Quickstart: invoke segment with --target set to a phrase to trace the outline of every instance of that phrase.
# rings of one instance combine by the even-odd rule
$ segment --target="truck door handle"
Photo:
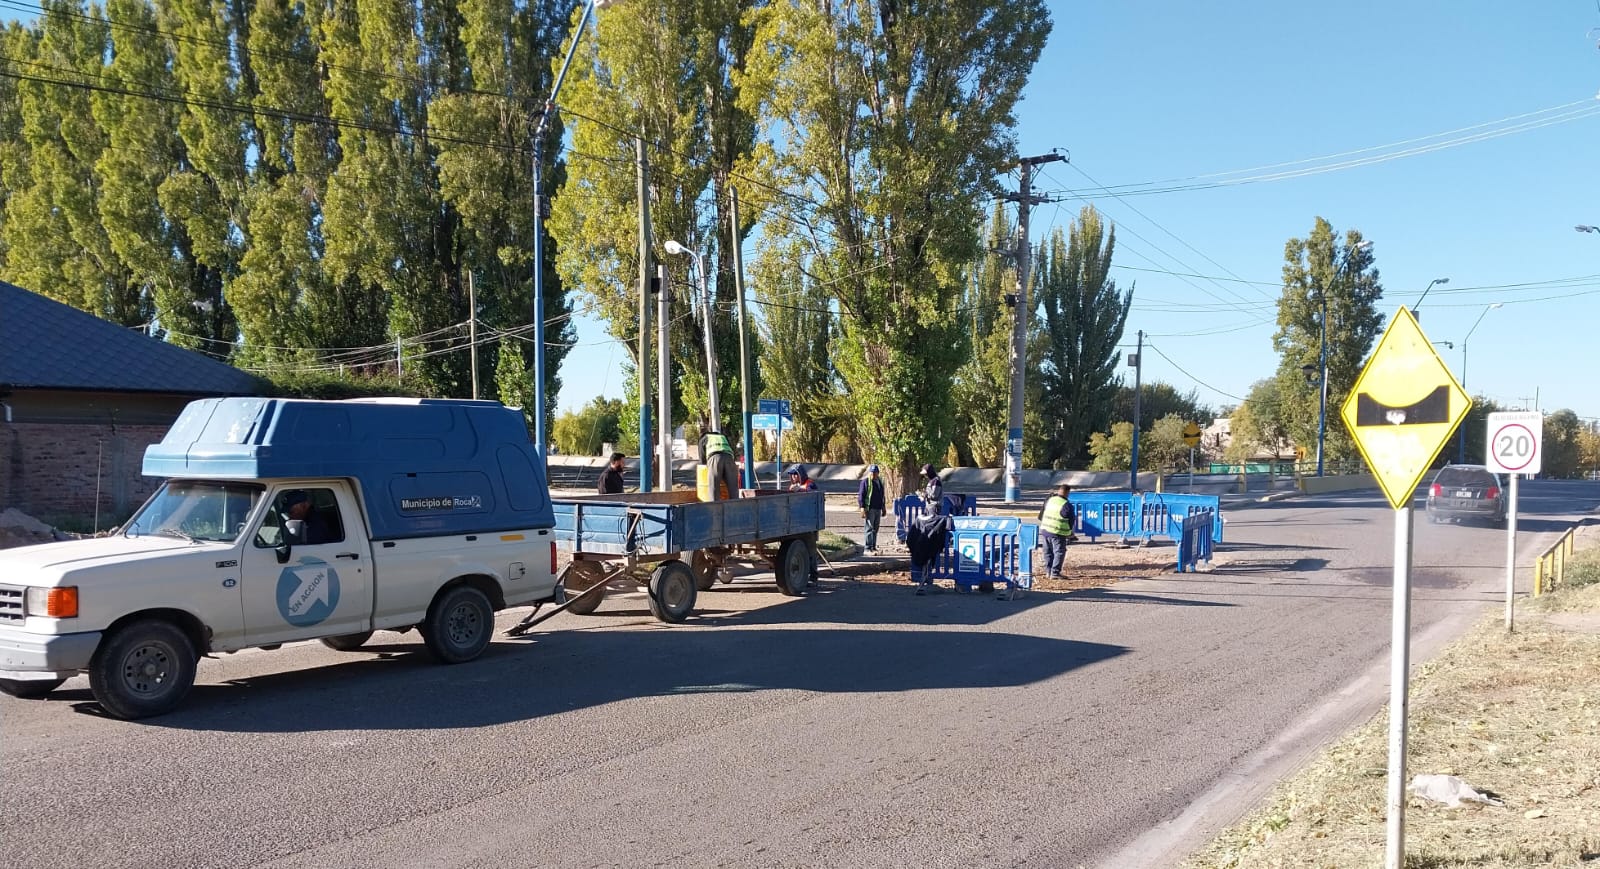
[[[335,556],[337,558],[347,558],[353,560],[359,560],[359,553],[350,552],[348,553],[340,553]]]

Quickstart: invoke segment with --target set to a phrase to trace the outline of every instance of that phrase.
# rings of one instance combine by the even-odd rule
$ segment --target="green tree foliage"
[[[1587,477],[1600,470],[1600,433],[1592,425],[1579,432],[1577,438],[1579,458],[1579,471],[1581,476]]]
[[[658,244],[654,252],[673,272],[671,352],[679,394],[675,419],[691,414],[702,426],[710,418],[703,350],[705,328],[712,330],[717,359],[720,425],[728,432],[736,429],[739,376],[729,209],[731,185],[748,197],[754,185],[740,185],[733,178],[735,167],[748,159],[754,140],[754,120],[740,104],[733,70],[743,65],[751,43],[750,0],[639,0],[604,10],[593,37],[581,44],[562,101],[583,108],[568,119],[573,128],[568,193],[555,203],[550,225],[561,244],[560,269],[569,282],[583,289],[612,334],[637,356],[639,247],[635,136],[646,140],[650,164],[651,234]],[[694,269],[684,258],[666,255],[659,245],[670,238],[705,256],[714,302],[712,318],[688,316],[703,292]],[[751,231],[755,208],[743,212],[739,242]]]
[[[1277,376],[1285,422],[1294,442],[1316,450],[1319,410],[1319,388],[1304,375],[1303,366],[1319,367],[1322,307],[1326,301],[1328,387],[1325,459],[1354,457],[1356,448],[1336,416],[1384,325],[1384,316],[1376,309],[1383,291],[1370,247],[1363,247],[1360,231],[1348,230],[1341,244],[1328,220],[1318,217],[1307,238],[1292,238],[1286,243],[1282,294],[1278,303],[1278,330],[1272,339],[1280,360]]]
[[[829,5],[777,1],[755,10],[756,46],[744,71],[734,75],[742,108],[762,121],[767,138],[757,154],[766,174],[791,195],[773,197],[769,208],[784,219],[767,225],[769,232],[802,236],[817,253],[809,265],[839,301],[842,317],[834,360],[860,421],[863,444],[902,492],[913,488],[918,464],[943,457],[956,428],[950,382],[963,359],[963,320],[955,311],[963,267],[976,259],[982,201],[997,190],[996,177],[1015,161],[1014,109],[1050,30],[1048,11],[1040,0],[997,5],[969,0],[907,4],[878,0],[851,0]]]
[[[34,27],[10,26],[3,35],[0,90],[0,277],[128,325],[151,321],[168,340],[274,372],[372,371],[392,366],[396,341],[403,347],[405,375],[431,394],[470,395],[464,323],[475,315],[489,336],[531,328],[532,259],[529,112],[550,90],[555,52],[567,36],[571,4],[514,4],[500,0],[329,0],[305,5],[284,0],[108,0],[104,9],[70,0],[50,0]],[[547,392],[552,408],[573,330],[550,244],[546,258]],[[479,308],[467,311],[466,274],[477,278]],[[560,189],[560,162],[551,155],[546,166],[552,189]]]
[[[1487,396],[1479,395],[1471,397],[1472,404],[1458,429],[1442,449],[1435,461],[1435,466],[1460,461],[1472,463],[1484,463],[1486,456],[1487,419],[1489,414],[1506,410],[1503,406]],[[1464,434],[1465,450],[1461,445]]]
[[[1134,432],[1132,422],[1118,422],[1113,424],[1109,432],[1095,432],[1090,437],[1087,450],[1092,458],[1088,469],[1097,471],[1124,470],[1130,467]],[[1141,437],[1141,452],[1146,441]]]
[[[1259,380],[1253,385],[1244,402],[1229,415],[1230,441],[1223,454],[1223,460],[1230,462],[1246,462],[1266,452],[1277,458],[1294,448],[1289,431],[1285,405],[1276,378]]]
[[[1005,305],[1003,300],[1016,291],[1016,268],[1002,251],[1013,244],[1017,226],[1007,218],[1003,207],[997,204],[992,213],[983,255],[970,268],[959,304],[966,347],[971,348],[969,357],[956,372],[952,386],[956,412],[955,449],[960,463],[967,466],[996,467],[1001,466],[1009,424],[1010,362],[1014,309]]]
[[[1213,409],[1201,402],[1196,391],[1191,389],[1188,393],[1180,393],[1175,387],[1160,380],[1141,384],[1140,409],[1141,427],[1149,431],[1158,419],[1170,415],[1176,415],[1205,427],[1215,416]],[[1133,416],[1134,394],[1131,385],[1118,385],[1113,387],[1114,394],[1111,402],[1112,418],[1130,420]]]
[[[533,428],[534,392],[532,373],[528,368],[520,343],[513,339],[501,340],[497,359],[495,377],[497,397],[504,405],[521,409],[531,432]]]
[[[1188,467],[1190,448],[1184,439],[1183,432],[1190,419],[1180,414],[1168,414],[1158,419],[1141,442],[1140,460],[1142,469],[1168,471]]]
[[[620,399],[595,398],[579,411],[561,414],[556,420],[552,430],[552,439],[563,454],[578,456],[595,456],[601,453],[603,445],[607,443],[618,444],[621,437],[620,418],[627,408]]]
[[[1087,453],[1089,433],[1101,430],[1114,418],[1131,419],[1131,415],[1116,417],[1117,368],[1122,356],[1115,348],[1122,336],[1134,289],[1120,294],[1109,270],[1115,247],[1115,228],[1106,226],[1092,205],[1081,210],[1065,238],[1058,229],[1040,249],[1037,283],[1044,341],[1043,404],[1050,410],[1045,420],[1052,462],[1063,465],[1080,463]]]
[[[829,350],[835,330],[835,317],[828,311],[828,295],[805,271],[803,246],[791,238],[773,242],[779,249],[768,248],[757,260],[752,273],[755,299],[762,305],[761,366],[763,380],[772,396],[790,400],[796,428],[784,435],[784,456],[798,460],[820,461],[849,408],[837,395],[836,378]]]
[[[1583,431],[1583,426],[1576,413],[1568,409],[1561,409],[1545,416],[1542,439],[1542,475],[1556,478],[1570,478],[1579,476],[1582,469],[1582,447],[1580,437]]]

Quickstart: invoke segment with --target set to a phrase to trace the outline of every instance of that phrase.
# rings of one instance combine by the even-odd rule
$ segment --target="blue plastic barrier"
[[[1212,544],[1220,542],[1224,538],[1219,496],[1163,493],[1093,492],[1080,493],[1074,492],[1070,497],[1077,514],[1076,530],[1093,541],[1102,536],[1117,536],[1125,539],[1142,539],[1147,541],[1154,536],[1164,536],[1176,540],[1182,536],[1182,523],[1186,517],[1200,513],[1209,514]]]
[[[925,570],[927,580],[950,579],[964,591],[984,583],[1005,584],[1007,596],[1032,587],[1033,551],[1038,541],[1038,526],[1013,517],[956,517],[951,520],[952,528],[944,550]],[[913,582],[922,578],[913,574]]]
[[[1199,562],[1210,562],[1214,551],[1210,525],[1213,518],[1202,512],[1194,512],[1184,517],[1180,523],[1180,533],[1178,549],[1177,572],[1195,571]]]
[[[896,520],[895,529],[896,537],[901,543],[905,542],[909,529],[909,522],[911,518],[922,514],[924,509],[922,497],[916,494],[910,494],[895,500],[892,507]],[[945,504],[945,514],[953,516],[977,516],[977,496],[972,494],[946,494],[944,498]]]

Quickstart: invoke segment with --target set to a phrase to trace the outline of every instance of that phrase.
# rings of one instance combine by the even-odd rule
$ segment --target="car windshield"
[[[1455,467],[1447,467],[1440,470],[1435,480],[1437,484],[1445,487],[1460,486],[1476,486],[1480,487],[1496,485],[1496,479],[1491,473],[1484,469],[1479,469]]]
[[[122,528],[126,536],[162,535],[179,537],[193,541],[234,541],[242,531],[264,490],[263,486],[241,483],[186,481],[168,481]]]

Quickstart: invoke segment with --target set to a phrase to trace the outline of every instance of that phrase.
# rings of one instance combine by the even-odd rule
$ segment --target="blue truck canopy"
[[[374,540],[553,527],[554,517],[543,468],[538,461],[521,412],[491,401],[431,399],[363,399],[332,401],[261,398],[218,398],[189,403],[162,441],[146,449],[142,472],[148,476],[218,479],[342,478],[355,479],[362,491]]]

